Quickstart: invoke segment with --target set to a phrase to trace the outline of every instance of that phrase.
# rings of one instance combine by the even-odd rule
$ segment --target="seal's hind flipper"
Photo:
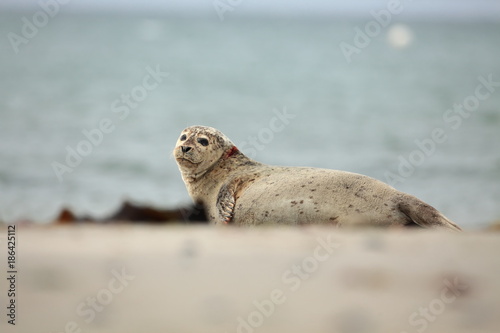
[[[400,201],[397,206],[400,211],[412,222],[417,225],[424,228],[444,228],[455,231],[461,231],[461,228],[447,218],[433,207],[410,195],[405,195]]]

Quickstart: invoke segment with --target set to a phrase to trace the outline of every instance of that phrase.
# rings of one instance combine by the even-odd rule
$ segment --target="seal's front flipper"
[[[236,202],[243,193],[248,186],[255,181],[256,174],[253,174],[242,177],[235,178],[224,184],[220,189],[217,198],[216,205],[216,209],[218,213],[218,218],[217,222],[227,224],[233,221],[234,214],[235,212]]]
[[[231,183],[223,185],[220,190],[218,194],[216,205],[219,221],[225,224],[230,223],[233,217],[234,213],[234,209],[236,200],[235,196],[236,190],[235,182],[231,182]]]

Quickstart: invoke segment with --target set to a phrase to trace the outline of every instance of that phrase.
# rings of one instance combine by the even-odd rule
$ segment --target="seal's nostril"
[[[191,147],[187,146],[181,146],[181,149],[183,153],[186,153],[191,150]]]

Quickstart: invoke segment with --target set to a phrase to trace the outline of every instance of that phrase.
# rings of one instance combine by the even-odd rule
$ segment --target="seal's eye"
[[[209,143],[207,139],[203,138],[198,138],[197,141],[199,143],[203,146],[208,146]]]
[[[184,134],[180,137],[180,141],[185,141],[187,137],[186,138],[186,134]]]

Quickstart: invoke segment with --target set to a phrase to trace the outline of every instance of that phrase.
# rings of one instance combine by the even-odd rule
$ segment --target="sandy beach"
[[[83,225],[17,227],[15,231],[15,326],[9,324],[6,294],[11,286],[6,278],[1,279],[2,306],[0,328],[2,332],[180,332],[399,332],[498,332],[500,304],[500,262],[497,255],[500,250],[500,234],[482,232],[444,233],[432,231],[399,231],[369,230],[344,231],[324,227],[247,229],[230,227],[145,225]],[[2,227],[0,241],[4,254],[0,269],[7,277],[7,229]]]

